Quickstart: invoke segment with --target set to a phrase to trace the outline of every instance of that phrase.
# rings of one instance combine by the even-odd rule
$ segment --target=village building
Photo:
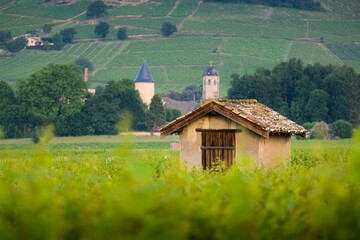
[[[155,82],[152,76],[149,68],[146,62],[146,60],[144,60],[136,77],[134,80],[135,84],[135,89],[139,91],[141,99],[145,103],[149,106],[150,106],[151,100],[153,97],[155,93]]]
[[[41,39],[40,37],[33,37],[27,36],[26,38],[28,42],[26,46],[43,46],[44,44],[44,43]]]
[[[194,168],[203,169],[210,169],[223,164],[227,167],[231,166],[236,158],[240,156],[251,156],[255,159],[258,166],[273,167],[279,164],[290,161],[291,157],[291,135],[293,134],[305,137],[307,130],[268,107],[254,100],[242,100],[212,99],[199,107],[164,126],[160,131],[160,136],[163,137],[175,133],[179,134],[180,142],[180,156],[182,165],[190,169]]]
[[[204,71],[203,76],[203,90],[202,99],[220,98],[219,97],[219,82],[220,84],[219,78],[219,74],[217,70],[212,66],[212,63],[210,63],[210,66]]]

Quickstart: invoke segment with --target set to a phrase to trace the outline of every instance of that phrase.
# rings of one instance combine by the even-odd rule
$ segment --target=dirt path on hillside
[[[180,0],[177,0],[174,5],[174,6],[171,10],[165,17],[170,17],[170,16],[177,7],[180,2],[178,1]]]
[[[266,10],[266,15],[265,19],[269,19],[271,16],[273,12],[273,8],[270,8],[267,12]]]
[[[203,0],[202,0],[200,1],[199,1],[197,6],[195,10],[194,11],[193,13],[188,16],[184,18],[184,19],[180,24],[178,30],[178,32],[180,32],[183,26],[183,25],[185,22],[189,17],[193,17],[193,16],[198,10],[200,6],[203,2]]]
[[[80,16],[86,13],[88,11],[84,11],[79,14],[73,17],[66,20],[64,21],[71,21]]]

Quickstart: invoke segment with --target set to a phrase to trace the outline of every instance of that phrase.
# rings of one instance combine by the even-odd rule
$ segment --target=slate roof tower
[[[215,98],[219,98],[219,74],[217,70],[210,64],[210,66],[204,71],[203,78],[203,93],[202,98],[206,100],[207,99]]]
[[[134,80],[135,84],[135,89],[139,91],[141,99],[145,103],[149,106],[151,102],[151,100],[155,93],[155,82],[152,76],[148,66],[146,62],[146,60],[144,60],[136,77]]]

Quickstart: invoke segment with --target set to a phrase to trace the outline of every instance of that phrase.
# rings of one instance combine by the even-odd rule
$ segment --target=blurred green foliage
[[[360,137],[358,133],[354,143],[354,149],[347,147],[349,142],[343,142],[336,148],[331,148],[334,142],[326,141],[300,141],[297,148],[293,150],[293,164],[274,169],[253,168],[247,167],[240,161],[224,175],[217,172],[195,171],[188,172],[179,167],[179,156],[177,151],[131,151],[131,142],[126,143],[116,151],[97,151],[90,149],[83,151],[55,151],[47,152],[42,144],[34,151],[21,151],[5,150],[0,152],[0,239],[102,239],[106,238],[127,239],[190,239],[354,239],[359,235],[360,211],[359,193],[360,181]],[[45,138],[50,136],[49,130]]]

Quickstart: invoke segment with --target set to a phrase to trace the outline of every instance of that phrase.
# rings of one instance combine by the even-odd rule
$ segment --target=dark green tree
[[[51,38],[52,42],[54,45],[54,49],[56,50],[60,50],[62,49],[64,45],[63,40],[63,38],[61,34],[58,33],[56,34]]]
[[[159,95],[155,94],[151,101],[150,106],[150,108],[147,117],[147,124],[148,130],[150,130],[152,132],[158,130],[158,128],[165,124],[166,122],[166,115],[164,107],[162,101],[161,97]]]
[[[288,107],[291,107],[292,100],[295,96],[295,88],[298,81],[302,78],[303,66],[302,61],[298,59],[292,58],[287,62],[283,62],[275,66],[272,71],[272,76],[274,87],[274,91],[279,93],[283,100],[287,103]]]
[[[117,33],[117,38],[120,40],[126,40],[127,38],[127,28],[125,27],[123,27],[119,29]]]
[[[106,10],[107,8],[106,4],[102,1],[95,1],[89,6],[87,12],[86,11],[86,16],[89,18],[97,18],[102,17],[107,14],[108,14]]]
[[[11,37],[11,32],[7,30],[0,30],[0,42],[4,42],[3,43],[10,41]]]
[[[310,95],[309,100],[305,108],[305,114],[306,114],[309,121],[313,122],[326,121],[326,120],[328,113],[328,109],[327,105],[328,101],[328,95],[325,91],[321,90],[315,90],[310,93]]]
[[[166,37],[171,35],[175,32],[177,32],[177,30],[176,25],[174,25],[170,22],[164,22],[162,25],[161,30],[161,34]]]
[[[352,84],[350,96],[350,121],[354,126],[358,126],[360,123],[360,74],[358,74],[356,78],[354,80]]]
[[[28,40],[24,37],[19,37],[12,41],[8,42],[6,46],[9,51],[12,52],[17,52],[24,49],[26,46],[28,42]]]
[[[21,124],[22,116],[19,106],[17,104],[17,100],[14,93],[12,89],[6,81],[0,81],[0,124],[3,128],[6,138],[15,137],[21,137],[19,130]]]
[[[352,125],[348,122],[343,120],[338,120],[331,124],[330,123],[330,128],[335,136],[339,136],[342,138],[351,138],[353,133],[353,129]]]
[[[60,33],[62,37],[63,41],[65,44],[68,43],[72,43],[72,42],[74,38],[75,34],[77,34],[77,31],[73,28],[66,28],[68,29],[64,29],[60,31]]]
[[[82,77],[82,68],[74,64],[53,64],[55,65],[45,67],[37,71],[29,77],[26,81],[22,80],[18,83],[17,94],[21,103],[31,116],[40,124],[54,123],[58,120],[62,120],[79,112],[84,104],[83,99],[85,95],[87,87]]]
[[[170,122],[181,116],[181,114],[180,110],[176,109],[169,109],[165,108],[166,114],[166,121],[169,122]]]
[[[94,30],[95,33],[100,37],[104,39],[109,32],[109,29],[110,25],[108,23],[104,22],[99,22],[101,23],[97,24]]]
[[[250,83],[252,80],[252,76],[246,74],[241,77],[240,76],[239,74],[232,74],[231,77],[232,79],[230,83],[230,87],[228,90],[228,98],[231,99],[247,99],[249,95],[250,90]]]
[[[88,68],[88,71],[91,72],[94,70],[94,65],[89,59],[83,58],[79,57],[81,58],[76,59],[74,63],[79,66],[83,68]]]
[[[350,112],[349,97],[351,88],[351,84],[355,77],[354,69],[350,70],[347,66],[342,66],[337,68],[333,73],[327,75],[325,79],[326,85],[326,91],[329,96],[329,109],[328,122],[331,123],[339,119],[349,120],[350,116]]]
[[[135,89],[133,80],[127,79],[123,79],[118,81],[109,81],[105,87],[104,91],[99,95],[97,95],[91,100],[93,103],[89,111],[91,114],[91,125],[95,132],[95,134],[117,134],[118,130],[117,125],[123,116],[131,114],[131,126],[132,130],[146,130],[146,117],[145,110],[139,94]]]

